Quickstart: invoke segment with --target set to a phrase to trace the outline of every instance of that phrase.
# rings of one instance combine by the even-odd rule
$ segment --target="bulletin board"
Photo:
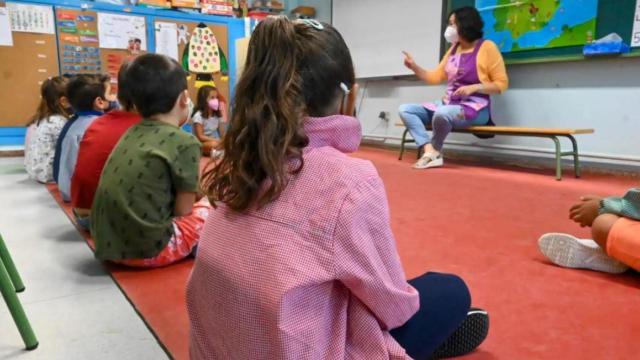
[[[103,72],[97,33],[97,13],[94,11],[82,11],[56,8],[56,27],[58,36],[60,69],[63,74],[94,74]]]
[[[56,23],[59,47],[59,58],[62,73],[73,74],[94,74],[101,73],[108,74],[111,78],[111,94],[117,94],[117,78],[119,69],[123,62],[146,52],[142,51],[136,55],[131,54],[127,49],[110,49],[100,48],[97,19],[98,15],[96,11],[61,8],[56,8]]]
[[[117,78],[120,67],[124,61],[129,61],[142,54],[146,53],[145,51],[141,51],[140,54],[134,55],[130,53],[126,50],[118,49],[100,49],[100,57],[103,68],[103,73],[110,75],[111,79],[111,93],[117,94]]]
[[[40,86],[45,79],[59,74],[58,64],[56,38],[55,34],[28,33],[12,31],[13,46],[0,46],[0,77],[4,86],[0,86],[0,127],[24,126],[35,112],[40,100]],[[0,7],[5,7],[5,3],[1,2]]]
[[[619,34],[623,39],[625,43],[629,44],[631,39],[636,0],[599,0],[596,24],[596,31],[595,38],[597,39],[614,32]],[[582,53],[584,46],[571,46],[565,47],[513,52],[503,54],[506,63],[511,64],[578,60],[585,59]],[[453,9],[464,6],[475,6],[476,0],[443,0],[447,2],[447,14]],[[633,49],[632,52],[622,56],[640,56],[640,49]]]
[[[214,34],[218,42],[219,46],[226,55],[228,60],[230,60],[229,55],[228,36],[227,27],[223,25],[206,24]],[[228,76],[224,80],[222,74],[219,73],[214,75],[215,84],[220,93],[227,99],[227,114],[230,100],[230,93]],[[156,18],[156,22],[169,23],[174,23],[179,26],[183,25],[187,27],[189,35],[193,34],[193,30],[200,24],[197,22],[191,22],[168,19]],[[192,73],[188,80],[189,92],[191,99],[195,102],[197,98],[197,90],[195,86],[195,75]],[[185,47],[185,42],[178,42],[179,51],[178,52],[180,59],[184,51]]]

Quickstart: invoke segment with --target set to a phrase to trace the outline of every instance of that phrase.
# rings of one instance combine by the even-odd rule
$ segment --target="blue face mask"
[[[109,101],[109,104],[107,108],[104,112],[109,112],[111,111],[120,109],[120,103],[119,105],[118,101]]]

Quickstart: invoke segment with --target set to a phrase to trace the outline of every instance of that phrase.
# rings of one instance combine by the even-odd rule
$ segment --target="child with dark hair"
[[[481,310],[470,311],[470,295],[465,283],[455,275],[428,273],[410,281],[406,280],[390,225],[388,204],[383,183],[371,162],[347,156],[358,148],[362,136],[360,122],[352,116],[356,94],[355,75],[350,53],[342,37],[332,26],[309,20],[293,22],[283,17],[264,19],[252,35],[244,72],[237,85],[230,126],[222,144],[226,155],[204,175],[203,190],[219,208],[207,219],[187,291],[187,303],[191,326],[191,359],[395,359],[440,357],[458,355],[471,351],[483,341],[488,331],[488,314]]]
[[[63,77],[54,77],[46,80],[42,83],[40,91],[41,98],[40,103],[30,123],[28,132],[30,133],[25,145],[25,167],[29,177],[39,182],[45,183],[53,181],[53,166],[56,144],[59,137],[64,126],[72,112],[66,94],[67,79]]]
[[[128,130],[113,150],[103,170],[91,210],[91,229],[96,245],[96,258],[134,267],[155,267],[169,265],[188,256],[199,241],[200,231],[211,207],[206,197],[196,202],[199,185],[200,144],[194,136],[179,129],[188,119],[193,107],[187,91],[186,74],[177,62],[163,55],[145,54],[135,59],[126,70],[126,88],[136,110],[144,119]]]
[[[71,199],[71,179],[75,170],[79,146],[86,130],[96,118],[108,110],[115,99],[110,93],[110,78],[106,75],[77,75],[71,79],[67,87],[67,96],[71,105],[75,112],[74,117],[69,121],[67,129],[63,131],[63,135],[59,138],[56,150],[57,161],[54,166],[55,176],[62,199],[68,203]]]
[[[130,88],[126,74],[129,63],[125,63],[121,67],[118,74],[118,90],[117,94],[122,110],[113,110],[97,118],[87,129],[80,143],[77,161],[71,183],[71,202],[79,224],[86,228],[91,224],[88,219],[103,168],[111,152],[125,132],[140,121],[140,115],[135,112],[130,92]]]
[[[193,130],[194,134],[203,145],[203,154],[207,156],[211,155],[213,150],[219,145],[220,141],[224,134],[226,120],[224,112],[225,100],[214,86],[204,85],[198,91],[196,104],[192,118],[193,124]]]

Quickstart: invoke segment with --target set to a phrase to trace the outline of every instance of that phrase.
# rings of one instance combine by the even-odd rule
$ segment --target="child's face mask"
[[[188,111],[183,121],[181,121],[179,125],[180,127],[191,120],[195,105],[194,107],[194,105],[190,98],[188,98],[187,105],[187,111]]]
[[[107,109],[106,107],[105,112],[109,112],[111,111],[120,109],[120,105],[119,105],[118,101],[109,101],[108,104]]]
[[[214,111],[218,111],[220,106],[219,100],[217,98],[213,98],[208,101],[208,105],[210,109]]]

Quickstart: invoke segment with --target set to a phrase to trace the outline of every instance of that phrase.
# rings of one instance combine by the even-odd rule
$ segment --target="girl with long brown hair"
[[[40,91],[41,100],[35,113],[32,117],[28,126],[28,134],[25,145],[25,167],[29,177],[37,181],[44,183],[53,181],[53,162],[56,144],[61,131],[72,111],[66,95],[66,87],[68,79],[60,76],[56,76],[43,81]]]
[[[351,55],[341,35],[332,26],[312,21],[293,21],[280,17],[268,18],[259,24],[251,38],[244,72],[237,86],[229,131],[223,141],[225,156],[204,175],[203,191],[218,208],[210,213],[203,231],[195,264],[187,289],[187,298],[191,327],[191,359],[402,359],[411,357],[422,359],[432,355],[452,355],[475,348],[483,338],[482,333],[469,340],[467,330],[451,335],[468,317],[470,297],[464,282],[456,276],[429,273],[407,283],[390,226],[387,199],[382,181],[371,163],[346,155],[357,150],[361,139],[361,126],[357,119],[351,116],[357,89]],[[473,323],[486,336],[486,313],[479,311]]]

